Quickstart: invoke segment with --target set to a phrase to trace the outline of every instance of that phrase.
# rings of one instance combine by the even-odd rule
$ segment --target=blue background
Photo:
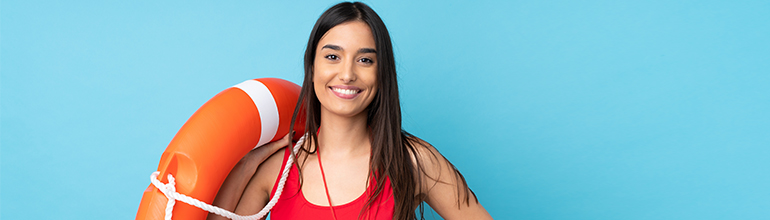
[[[486,209],[497,219],[770,219],[770,2],[764,1],[489,1],[474,3],[459,1],[369,1],[391,31],[399,74],[405,128],[433,144],[460,169]],[[164,148],[191,114],[219,91],[250,78],[279,77],[300,83],[302,76],[302,56],[310,30],[318,16],[335,2],[242,1],[225,3],[168,1],[3,1],[0,6],[0,122],[0,219],[132,219]]]

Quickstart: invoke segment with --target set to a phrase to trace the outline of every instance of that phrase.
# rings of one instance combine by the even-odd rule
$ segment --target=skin
[[[366,123],[367,113],[366,108],[372,101],[378,89],[376,80],[377,68],[374,38],[368,25],[360,21],[351,21],[333,27],[322,37],[318,45],[313,68],[314,74],[313,82],[315,91],[321,104],[321,118],[322,124],[318,136],[319,149],[330,196],[327,200],[317,154],[308,155],[308,160],[300,164],[304,181],[302,192],[310,203],[322,206],[335,205],[350,203],[365,192],[369,165],[369,156],[371,151],[370,138]],[[251,215],[256,213],[267,204],[272,187],[279,175],[283,158],[283,151],[278,150],[289,144],[288,136],[283,139],[255,149],[239,162],[225,181],[214,203],[218,206],[235,212],[240,215]],[[443,157],[433,158],[431,154],[439,155],[437,151],[426,143],[414,143],[418,148],[418,153],[412,158],[420,158],[426,170],[426,181],[420,186],[427,195],[426,202],[440,215],[446,219],[491,219],[491,215],[470,195],[471,205],[462,204],[458,208],[457,181],[449,164]],[[342,87],[356,91],[355,97],[335,95],[334,87]],[[211,213],[208,219],[225,219]],[[305,157],[300,153],[299,158]]]

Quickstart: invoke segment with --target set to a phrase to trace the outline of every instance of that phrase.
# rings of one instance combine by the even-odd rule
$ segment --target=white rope
[[[168,199],[165,211],[165,220],[171,220],[174,205],[176,200],[178,200],[202,209],[209,212],[234,220],[256,220],[266,216],[269,211],[274,207],[281,195],[289,172],[293,162],[293,155],[290,155],[284,168],[275,194],[264,208],[256,214],[248,216],[241,216],[229,211],[206,203],[194,198],[176,192],[175,185],[175,178],[170,174],[167,176],[169,183],[164,184],[157,178],[160,172],[156,171],[152,173],[150,179],[153,185],[161,191]],[[304,141],[306,134],[294,145],[293,150],[295,155]]]

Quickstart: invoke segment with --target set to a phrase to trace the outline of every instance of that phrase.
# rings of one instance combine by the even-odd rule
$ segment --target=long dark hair
[[[424,170],[417,152],[417,147],[428,147],[426,143],[402,129],[401,124],[402,120],[394,56],[390,36],[384,23],[375,11],[364,3],[356,2],[344,2],[333,6],[324,12],[316,22],[311,32],[304,57],[304,69],[305,73],[301,93],[294,113],[290,130],[293,132],[298,112],[305,112],[304,125],[309,136],[306,140],[302,150],[306,152],[305,156],[316,153],[317,148],[311,149],[311,141],[318,147],[318,138],[316,132],[320,126],[320,109],[321,105],[314,90],[313,81],[314,73],[313,69],[317,45],[326,32],[337,25],[351,21],[363,21],[370,27],[376,46],[377,56],[377,77],[378,91],[368,109],[367,125],[371,130],[371,154],[369,172],[370,176],[374,174],[375,190],[369,198],[362,212],[372,205],[375,199],[382,191],[387,177],[390,178],[395,200],[394,219],[416,219],[415,210],[419,207],[421,220],[423,216],[424,210],[423,203],[426,192],[422,192],[421,187],[423,183]],[[463,200],[469,204],[469,189],[464,178],[454,166],[450,164],[458,180],[458,195],[465,195],[457,205]],[[295,159],[295,165],[299,166],[299,162]],[[444,156],[432,154],[433,157]],[[412,161],[413,154],[417,160]]]

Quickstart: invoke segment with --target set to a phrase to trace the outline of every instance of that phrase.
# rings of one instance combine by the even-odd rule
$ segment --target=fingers
[[[288,145],[289,143],[288,135],[287,135],[282,138],[273,142],[272,142],[265,144],[266,147],[273,148],[279,148]]]
[[[291,134],[292,132],[287,133],[284,137],[277,141],[280,147],[283,147],[289,145],[291,142]]]
[[[254,150],[258,150],[261,148],[269,154],[267,155],[272,155],[274,152],[283,147],[287,146],[291,144],[291,137],[289,133],[282,138],[273,142],[268,143]]]
[[[291,136],[287,135],[280,139],[272,142],[270,142],[255,148],[248,152],[246,156],[241,159],[242,162],[251,161],[256,159],[257,164],[261,163],[265,159],[283,147],[291,144]]]

